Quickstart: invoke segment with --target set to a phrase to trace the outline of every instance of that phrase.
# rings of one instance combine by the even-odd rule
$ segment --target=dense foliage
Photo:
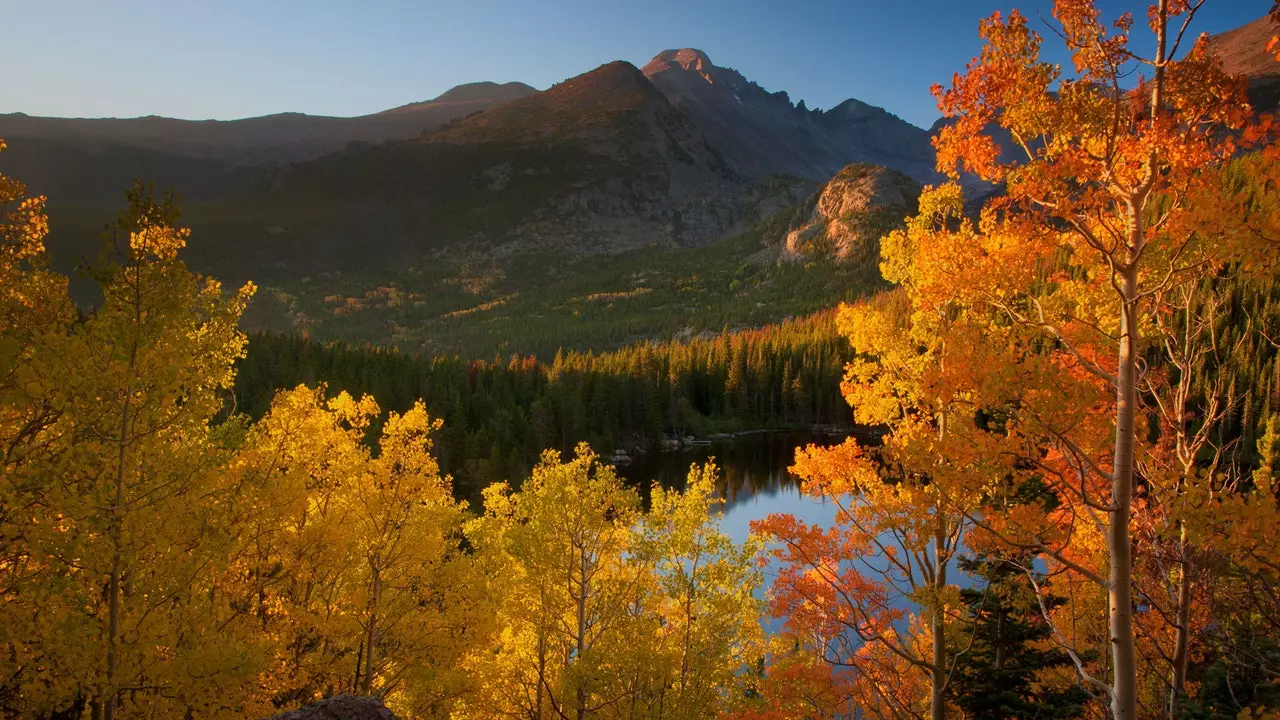
[[[1280,187],[1273,119],[1251,111],[1240,79],[1228,77],[1203,40],[1178,50],[1201,3],[1158,2],[1145,15],[1156,45],[1146,56],[1130,45],[1133,16],[1107,21],[1090,0],[1058,0],[1052,29],[1074,61],[1071,73],[1041,57],[1042,38],[1022,13],[995,14],[980,24],[984,49],[947,87],[934,87],[942,111],[952,119],[937,137],[939,166],[958,180],[960,170],[1002,185],[1003,194],[971,217],[957,181],[925,190],[918,215],[882,241],[882,272],[905,295],[905,309],[875,300],[842,308],[838,322],[855,349],[843,386],[857,421],[888,426],[881,448],[848,443],[799,453],[796,466],[806,493],[837,506],[835,526],[819,528],[782,514],[755,524],[781,542],[774,555],[784,564],[770,604],[797,640],[779,675],[787,679],[795,666],[825,668],[828,686],[881,716],[948,716],[963,656],[989,641],[950,574],[967,550],[992,554],[1020,568],[1055,644],[1070,658],[1072,679],[1088,696],[1091,710],[1119,720],[1186,715],[1193,706],[1196,661],[1219,652],[1223,676],[1248,677],[1233,701],[1238,712],[1267,699],[1251,668],[1271,662],[1260,628],[1277,618],[1275,602],[1256,589],[1276,584],[1277,557],[1264,536],[1280,519],[1269,460],[1250,477],[1236,442],[1257,427],[1246,415],[1268,409],[1263,387],[1241,387],[1272,368],[1266,313],[1280,228]],[[784,686],[772,703],[784,714],[793,696]],[[1258,444],[1263,459],[1274,455],[1273,431]],[[920,613],[904,612],[901,598],[914,600]]]

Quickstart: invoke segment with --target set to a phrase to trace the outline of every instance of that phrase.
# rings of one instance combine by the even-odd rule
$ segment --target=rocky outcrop
[[[300,709],[273,716],[270,720],[396,720],[395,716],[378,700],[374,698],[345,695],[340,695],[325,699]]]
[[[815,193],[797,215],[782,241],[781,254],[784,261],[818,257],[844,262],[874,261],[878,254],[879,240],[883,235],[902,224],[904,218],[916,212],[921,190],[920,184],[903,174],[883,167],[864,164],[846,166]]]
[[[815,180],[828,178],[848,163],[863,162],[890,167],[926,183],[937,180],[928,133],[881,109],[851,98],[828,111],[806,109],[803,101],[794,105],[786,92],[768,92],[733,69],[715,66],[705,52],[689,48],[660,52],[642,70],[672,104],[688,113],[742,173],[755,177],[782,174]]]

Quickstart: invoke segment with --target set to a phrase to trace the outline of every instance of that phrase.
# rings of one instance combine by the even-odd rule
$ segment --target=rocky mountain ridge
[[[422,257],[424,253],[466,253],[488,257],[545,252],[616,253],[650,245],[697,246],[747,227],[780,208],[793,205],[849,162],[884,164],[925,181],[936,180],[928,134],[879,109],[851,100],[825,113],[793,104],[785,92],[769,93],[732,70],[716,67],[702,51],[688,49],[662,52],[642,70],[617,60],[548,88],[465,117],[414,138],[349,149],[273,172],[261,200],[264,213],[291,207],[297,217],[309,206],[343,214],[319,232],[281,223],[290,233],[324,234],[321,245],[364,244],[368,226],[377,227],[376,246],[362,249],[360,257]]]
[[[249,277],[264,265],[288,274],[324,266],[399,267],[440,257],[622,252],[647,245],[696,246],[749,227],[770,213],[794,206],[850,164],[882,166],[922,184],[937,182],[930,131],[915,127],[884,110],[851,98],[828,110],[812,110],[783,91],[770,92],[695,48],[661,51],[641,69],[625,62],[611,62],[539,92],[520,83],[475,83],[455,88],[433,99],[358,118],[325,118],[288,114],[226,122],[164,119],[56,119],[0,115],[0,135],[10,141],[0,167],[50,197],[55,212],[73,207],[96,233],[135,176],[178,189],[207,224],[205,257]],[[862,241],[830,213],[802,221],[779,246],[783,255],[797,256],[823,237],[837,257],[855,252]],[[1209,40],[1231,69],[1266,81],[1273,66],[1258,59],[1265,20]],[[993,189],[971,181],[966,185],[975,199]],[[912,205],[908,193],[891,204],[897,212]],[[71,230],[55,229],[55,245]]]
[[[734,167],[688,114],[673,106],[639,69],[626,62],[613,62],[560,83],[543,92],[518,99],[412,139],[345,151],[288,167],[273,178],[262,200],[266,207],[388,207],[377,241],[384,247],[393,244],[412,257],[433,252],[470,252],[488,256],[555,251],[613,253],[650,245],[699,246],[757,218],[768,192],[785,195],[784,204],[797,200],[799,181],[774,183],[767,192]],[[410,220],[388,225],[391,216]]]
[[[785,91],[769,92],[734,69],[715,66],[705,52],[691,48],[659,52],[642,70],[675,106],[687,112],[727,154],[736,161],[741,172],[754,177],[782,174],[823,181],[849,163],[862,162],[884,165],[926,182],[937,180],[929,134],[880,108],[850,98],[828,111],[808,109],[802,101],[794,105]]]

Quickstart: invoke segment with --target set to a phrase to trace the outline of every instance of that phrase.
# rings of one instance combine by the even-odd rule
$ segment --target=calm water
[[[750,531],[749,523],[775,513],[788,513],[805,522],[828,527],[834,525],[835,507],[800,494],[797,478],[786,469],[793,463],[796,449],[812,444],[826,446],[841,443],[848,435],[786,432],[740,436],[677,452],[641,456],[630,464],[617,467],[619,476],[645,487],[655,480],[668,487],[682,487],[691,464],[702,464],[713,457],[721,472],[720,493],[726,500],[721,530],[739,542],[747,538]],[[859,562],[859,570],[885,570],[887,563],[877,557],[864,557]],[[961,587],[973,586],[973,579],[953,565],[951,579]],[[765,567],[765,590],[776,577],[777,564],[775,560]],[[890,604],[906,607],[912,605],[908,599],[891,594]],[[875,443],[879,438],[855,434],[860,441]],[[777,623],[766,623],[771,628]]]
[[[790,513],[805,521],[831,524],[834,509],[800,494],[797,479],[786,470],[793,463],[796,449],[810,444],[827,445],[842,442],[846,436],[805,432],[784,432],[744,435],[670,453],[657,453],[640,456],[628,465],[618,467],[619,475],[635,484],[646,485],[656,480],[666,487],[682,487],[691,465],[714,459],[721,472],[720,493],[725,500],[723,530],[736,540],[744,540],[749,532],[749,523],[773,513]]]

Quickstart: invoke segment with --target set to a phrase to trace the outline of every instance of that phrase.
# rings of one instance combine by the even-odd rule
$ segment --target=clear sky
[[[885,108],[918,125],[927,126],[938,116],[928,88],[959,70],[979,50],[976,22],[996,9],[1020,8],[1029,15],[1049,15],[1049,0],[470,0],[0,0],[0,112],[19,111],[34,115],[127,117],[151,114],[176,117],[229,119],[286,111],[355,116],[433,97],[459,83],[482,80],[524,82],[540,88],[619,58],[641,66],[663,48],[694,47],[705,50],[716,64],[735,68],[770,91],[783,90],[812,107],[830,108],[850,96]],[[1272,0],[1209,0],[1196,25],[1200,31],[1220,32],[1265,15]],[[1100,0],[1109,17],[1128,8],[1145,21],[1145,3]]]

